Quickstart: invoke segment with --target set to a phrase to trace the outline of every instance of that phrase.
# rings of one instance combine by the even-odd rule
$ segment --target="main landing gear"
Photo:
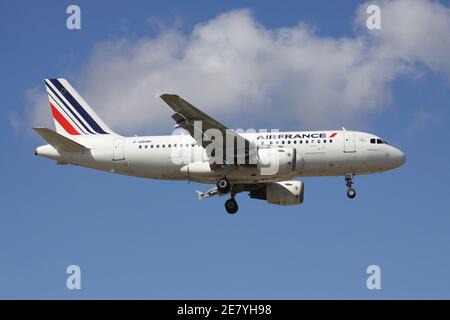
[[[232,198],[228,199],[225,203],[225,207],[226,211],[230,214],[235,214],[238,210],[238,205],[236,200],[235,200],[233,196]]]
[[[352,180],[354,175],[352,173],[351,175],[347,175],[345,176],[345,180],[347,188],[347,197],[351,199],[355,198],[356,194],[355,188],[354,190],[352,187],[353,185],[353,181]]]
[[[227,177],[223,177],[219,179],[216,184],[217,188],[220,193],[225,194],[229,192],[230,192],[231,188],[231,184],[228,178]]]
[[[216,184],[218,191],[222,194],[226,194],[230,192],[231,190],[231,198],[226,201],[225,203],[225,207],[226,211],[230,214],[235,214],[238,210],[238,205],[236,199],[235,201],[235,196],[236,192],[233,192],[231,183],[227,177],[223,177],[218,180]]]

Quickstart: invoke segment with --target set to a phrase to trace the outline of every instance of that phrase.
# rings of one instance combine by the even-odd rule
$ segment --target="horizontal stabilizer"
[[[34,128],[35,131],[45,140],[56,149],[61,151],[70,152],[80,152],[85,151],[90,149],[74,141],[47,128]]]

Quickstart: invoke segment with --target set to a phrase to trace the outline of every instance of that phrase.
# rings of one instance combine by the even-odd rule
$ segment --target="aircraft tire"
[[[218,180],[216,185],[218,189],[219,192],[225,194],[229,192],[230,192],[231,188],[231,184],[228,178],[224,177]]]
[[[351,199],[355,198],[356,196],[356,192],[353,188],[349,188],[347,191],[347,197]]]
[[[235,214],[238,210],[238,205],[236,200],[232,198],[230,199],[229,199],[225,202],[225,206],[226,210],[229,214]]]

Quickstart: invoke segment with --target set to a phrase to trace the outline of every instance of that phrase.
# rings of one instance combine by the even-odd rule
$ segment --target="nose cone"
[[[406,161],[406,157],[405,153],[400,150],[400,149],[393,147],[393,149],[391,153],[391,158],[393,162],[394,160],[395,166],[395,167],[399,167],[405,163]]]

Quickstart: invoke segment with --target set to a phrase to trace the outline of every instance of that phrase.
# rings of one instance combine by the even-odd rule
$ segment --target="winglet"
[[[200,191],[196,190],[196,192],[198,196],[198,200],[202,200],[204,196],[204,193]]]
[[[215,187],[205,192],[202,192],[197,190],[196,192],[198,196],[198,199],[201,200],[205,198],[217,195],[223,195],[218,191],[217,187]]]

